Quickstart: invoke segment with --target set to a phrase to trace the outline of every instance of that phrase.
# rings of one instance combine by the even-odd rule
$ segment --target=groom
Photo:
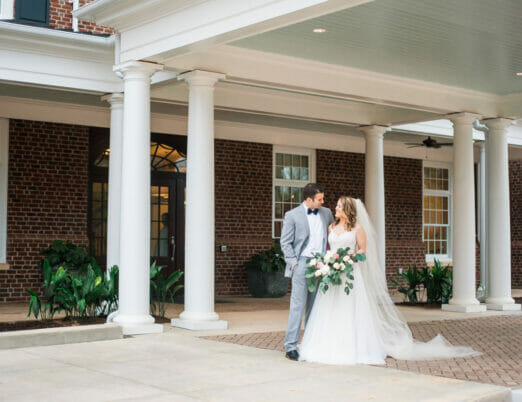
[[[304,202],[285,214],[280,241],[281,247],[285,257],[286,264],[285,277],[292,277],[292,285],[288,325],[284,342],[286,357],[292,360],[298,360],[297,343],[299,339],[303,313],[306,306],[305,326],[308,319],[315,297],[315,293],[309,293],[305,276],[306,266],[306,259],[312,257],[318,252],[325,252],[327,241],[327,228],[333,221],[332,212],[327,208],[320,209],[324,202],[324,191],[320,185],[313,183],[308,183],[303,190]]]

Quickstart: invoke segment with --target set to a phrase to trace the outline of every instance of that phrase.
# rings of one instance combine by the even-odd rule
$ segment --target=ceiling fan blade
[[[414,145],[423,146],[423,144],[421,143],[403,143],[406,145]]]
[[[440,146],[453,146],[453,143],[436,143]]]
[[[425,145],[418,144],[414,144],[416,145],[411,145],[407,147],[409,148],[422,147]]]

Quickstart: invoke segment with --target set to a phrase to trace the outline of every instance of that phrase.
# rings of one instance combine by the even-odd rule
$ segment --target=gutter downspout
[[[78,24],[78,18],[74,16],[74,12],[72,15],[72,26],[73,32],[77,32],[79,31]],[[79,0],[70,0],[73,6],[73,12],[79,8]]]

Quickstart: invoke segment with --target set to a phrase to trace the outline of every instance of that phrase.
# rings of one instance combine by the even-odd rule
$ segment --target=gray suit
[[[285,214],[281,236],[280,240],[281,248],[284,254],[286,263],[285,276],[292,278],[292,287],[288,325],[285,337],[285,349],[287,352],[296,349],[300,334],[302,317],[306,306],[305,326],[308,319],[315,297],[315,293],[309,294],[305,276],[307,257],[301,255],[306,248],[310,237],[310,229],[305,208],[301,204]],[[322,252],[326,251],[327,235],[327,228],[333,221],[333,217],[331,211],[327,208],[320,208],[318,212],[323,224],[323,233]],[[297,264],[297,266],[294,270],[290,269]]]

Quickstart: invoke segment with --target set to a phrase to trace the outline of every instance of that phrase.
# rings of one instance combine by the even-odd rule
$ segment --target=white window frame
[[[14,0],[0,0],[0,20],[10,20],[14,19]]]
[[[307,183],[311,183],[315,182],[316,166],[316,149],[290,147],[275,145],[273,147],[272,174],[272,238],[275,238],[275,221],[282,221],[282,219],[275,219],[275,190],[276,186],[304,187]],[[296,180],[280,179],[276,178],[276,153],[281,153],[297,155],[303,155],[308,156],[309,166],[309,177],[306,183]]]
[[[7,202],[8,180],[8,163],[9,127],[9,119],[4,118],[0,118],[0,269],[6,269],[6,259],[7,237]]]
[[[422,172],[422,238],[424,244],[424,196],[448,196],[448,225],[447,254],[425,254],[425,259],[428,264],[432,264],[435,258],[444,264],[452,264],[453,215],[453,165],[448,163],[431,161],[423,161]],[[424,188],[424,168],[443,168],[448,170],[448,191],[444,190],[428,190]]]

